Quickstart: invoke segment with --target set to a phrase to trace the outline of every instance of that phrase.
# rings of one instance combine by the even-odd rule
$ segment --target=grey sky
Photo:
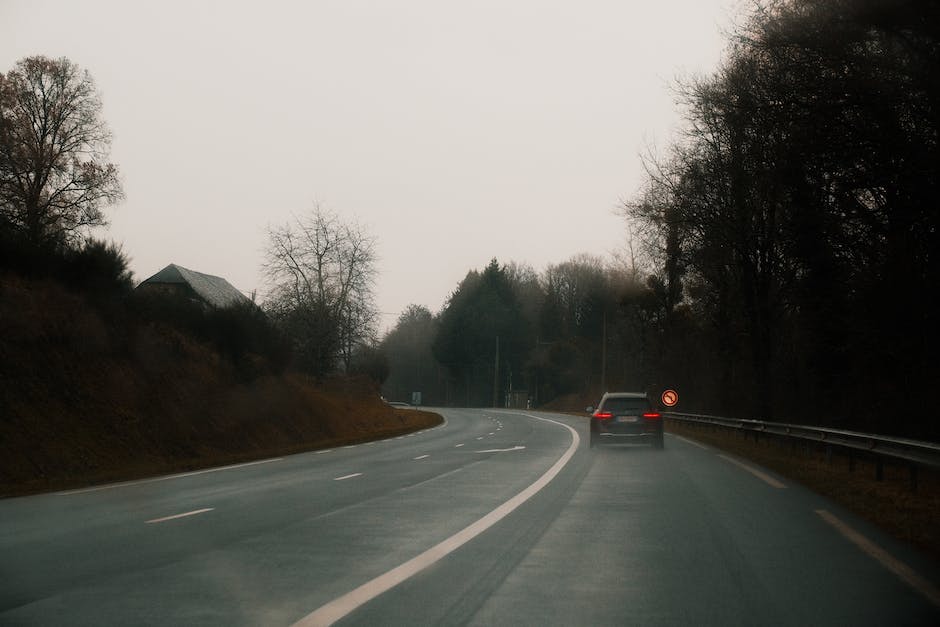
[[[639,156],[651,145],[667,146],[678,119],[670,87],[677,76],[711,72],[719,60],[735,0],[440,1],[178,2],[0,0],[0,72],[27,55],[66,56],[91,72],[103,96],[105,118],[113,132],[112,160],[120,166],[127,200],[108,211],[113,226],[101,234],[123,243],[139,281],[171,263],[224,277],[243,291],[263,290],[260,271],[266,228],[312,208],[314,201],[364,225],[377,237],[381,271],[376,290],[385,330],[410,302],[438,310],[467,270],[484,266],[490,260],[527,262],[538,270],[582,252],[605,254],[624,247],[624,223],[614,212],[619,200],[631,197],[643,178]]]

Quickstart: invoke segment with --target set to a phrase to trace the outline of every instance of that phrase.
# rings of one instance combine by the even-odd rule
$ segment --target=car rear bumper
[[[634,439],[643,439],[658,438],[662,433],[658,431],[654,432],[626,433],[618,433],[601,431],[596,434],[596,436],[605,439],[616,440],[621,439],[625,440]]]

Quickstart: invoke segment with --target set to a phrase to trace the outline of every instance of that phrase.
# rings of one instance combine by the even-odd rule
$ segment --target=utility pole
[[[605,307],[603,314],[602,339],[602,353],[601,376],[601,394],[606,393],[606,356],[607,334],[606,330],[607,322],[607,312]]]
[[[498,407],[499,370],[499,337],[497,334],[496,339],[496,350],[494,370],[493,400],[493,406],[494,408]]]

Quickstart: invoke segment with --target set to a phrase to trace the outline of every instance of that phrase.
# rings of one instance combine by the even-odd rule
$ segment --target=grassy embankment
[[[438,424],[441,417],[427,412],[392,409],[380,400],[377,387],[364,380],[337,379],[319,383],[297,373],[276,374],[254,367],[250,376],[209,346],[168,325],[140,322],[119,305],[109,309],[55,283],[1,276],[0,281],[0,496],[18,495],[246,461],[401,434]]]

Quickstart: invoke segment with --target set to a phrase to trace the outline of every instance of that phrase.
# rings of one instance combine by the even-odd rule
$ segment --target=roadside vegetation
[[[470,270],[439,313],[412,306],[382,343],[391,367],[385,394],[399,397],[418,390],[438,403],[478,405],[513,402],[520,391],[537,406],[593,405],[604,390],[679,391],[681,411],[817,425],[925,439],[940,440],[940,425],[931,391],[940,377],[940,321],[932,298],[940,290],[938,186],[940,179],[940,75],[940,5],[937,1],[859,0],[784,0],[757,2],[730,35],[722,64],[713,74],[680,80],[675,90],[685,121],[682,133],[660,153],[647,155],[645,186],[621,207],[625,222],[623,249],[605,256],[580,255],[538,271],[524,265],[494,261],[485,268]]]
[[[523,263],[492,261],[482,269],[470,269],[439,312],[413,304],[384,338],[376,336],[374,239],[361,225],[318,206],[268,231],[264,270],[269,280],[260,302],[218,311],[188,302],[135,299],[123,249],[92,237],[107,221],[106,209],[124,197],[118,167],[109,161],[110,137],[93,79],[69,59],[25,58],[0,77],[0,410],[3,452],[36,440],[87,429],[139,456],[164,435],[173,461],[243,453],[205,440],[242,431],[247,449],[259,451],[272,444],[252,430],[281,429],[283,441],[310,443],[363,435],[317,423],[255,426],[246,415],[230,424],[212,408],[252,393],[270,399],[258,411],[287,397],[286,415],[317,405],[310,394],[341,381],[371,381],[370,399],[410,400],[419,391],[424,405],[507,406],[581,410],[607,390],[680,391],[677,410],[835,427],[940,441],[940,424],[929,392],[940,378],[940,322],[931,298],[940,290],[938,186],[940,179],[940,3],[936,0],[768,0],[756,3],[730,35],[724,60],[714,74],[681,80],[675,87],[685,129],[662,153],[647,155],[644,187],[623,203],[624,246],[605,255],[581,254],[537,270]],[[59,452],[78,455],[85,473],[103,466],[103,453],[61,442]],[[389,407],[374,406],[392,423],[397,419]],[[233,402],[233,417],[253,405]],[[3,455],[30,469],[26,458]]]
[[[365,377],[334,376],[318,379],[284,366],[283,341],[265,342],[275,332],[257,311],[204,311],[181,306],[170,311],[150,309],[122,289],[99,296],[73,289],[55,278],[31,278],[0,271],[0,497],[119,480],[288,454],[404,433],[438,424],[440,417],[426,412],[394,410],[380,399],[377,383]]]
[[[441,417],[423,411],[397,411],[381,400],[378,386],[388,369],[375,353],[371,286],[375,275],[369,236],[322,210],[272,232],[267,267],[272,285],[262,306],[251,300],[221,309],[187,297],[137,292],[121,245],[93,238],[94,229],[107,225],[107,208],[124,197],[117,165],[109,163],[110,136],[93,79],[70,60],[38,56],[24,59],[0,78],[0,497],[236,462],[395,435],[439,424]],[[303,280],[305,290],[289,288]]]

